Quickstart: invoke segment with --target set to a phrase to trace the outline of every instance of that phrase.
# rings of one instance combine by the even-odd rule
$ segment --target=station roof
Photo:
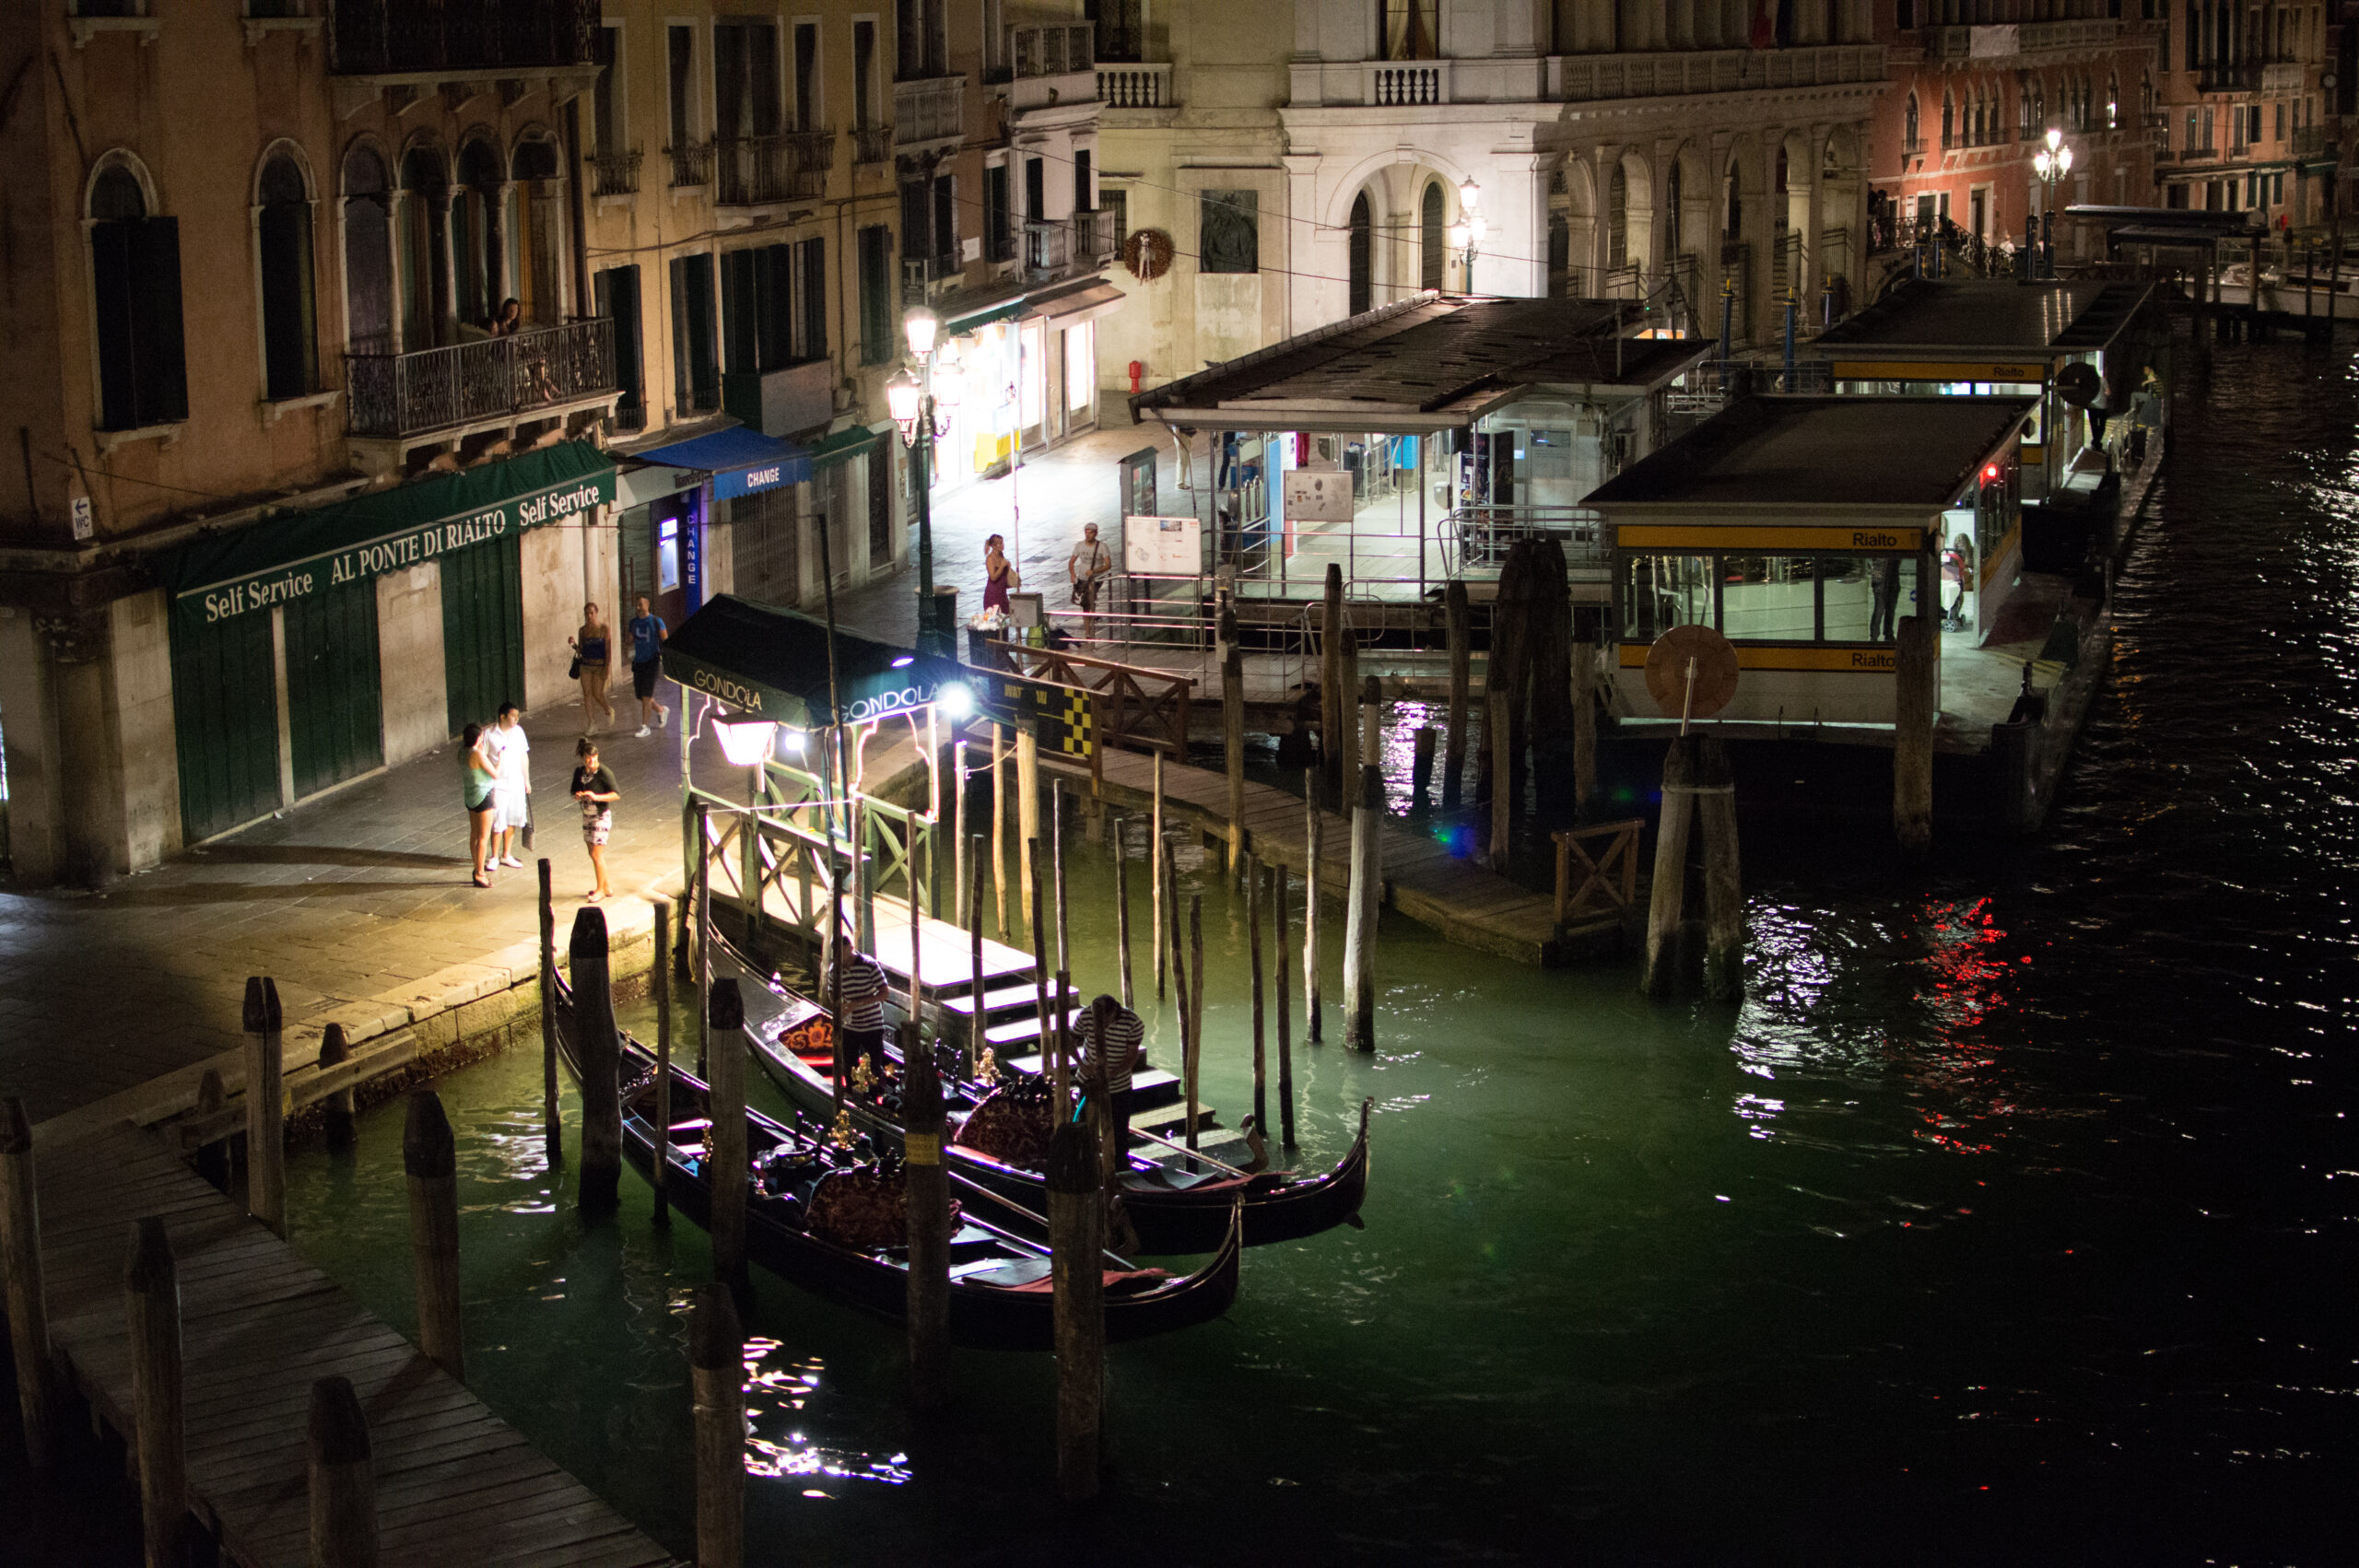
[[[2130,281],[2077,280],[2029,284],[1994,279],[1936,280],[1908,279],[1872,305],[1822,333],[1810,346],[1819,357],[1957,358],[1961,354],[2053,359],[2108,346],[2149,297],[2150,285]]]
[[[1419,434],[1460,427],[1534,391],[1567,389],[1636,395],[1661,384],[1705,357],[1714,345],[1708,340],[1633,338],[1625,334],[1637,322],[1629,302],[1550,298],[1496,298],[1426,293],[1305,333],[1133,397],[1133,415],[1203,428]]]
[[[1616,509],[1727,513],[1731,522],[1752,514],[1836,508],[1870,509],[1898,513],[1932,513],[1952,504],[1983,463],[2003,450],[2036,403],[2026,397],[1776,396],[1759,397],[1733,405],[1592,491],[1581,503],[1610,513]]]

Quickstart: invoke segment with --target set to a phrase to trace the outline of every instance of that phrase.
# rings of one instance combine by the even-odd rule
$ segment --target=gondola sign
[[[1089,691],[997,672],[975,671],[974,688],[978,717],[1031,731],[1042,749],[1078,758],[1094,758],[1097,749],[1093,695]]]

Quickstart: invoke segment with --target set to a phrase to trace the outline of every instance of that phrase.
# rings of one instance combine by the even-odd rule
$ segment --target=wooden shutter
[[[107,429],[128,429],[138,425],[132,278],[133,233],[136,219],[96,222],[91,228],[93,297],[100,369],[100,425]]]
[[[185,419],[187,413],[177,218],[153,216],[133,225],[131,265],[133,331],[135,352],[137,392],[137,425],[153,425]]]
[[[825,357],[828,352],[827,324],[826,240],[815,237],[799,242],[800,322],[796,335],[799,358],[806,360]]]
[[[264,207],[260,219],[262,278],[268,395],[275,400],[301,396],[317,390],[311,215],[307,205],[289,204]]]

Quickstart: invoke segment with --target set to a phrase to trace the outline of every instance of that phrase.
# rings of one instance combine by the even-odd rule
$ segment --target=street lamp
[[[1471,176],[1458,187],[1461,211],[1460,218],[1449,226],[1447,234],[1449,246],[1461,254],[1465,292],[1473,293],[1473,265],[1487,232],[1487,221],[1479,211],[1480,189]]]
[[[2035,170],[2044,187],[2046,210],[2041,216],[2041,232],[2038,251],[2047,276],[2054,277],[2053,247],[2053,224],[2056,185],[2071,170],[2073,159],[2072,149],[2064,145],[2060,129],[2049,128],[2046,133],[2045,146],[2035,153],[2033,162]]]
[[[921,649],[948,655],[948,629],[937,625],[930,515],[931,460],[936,440],[946,435],[963,393],[963,375],[945,355],[937,366],[936,345],[942,322],[933,310],[922,305],[911,308],[904,317],[905,339],[919,369],[913,374],[906,366],[888,380],[886,388],[888,408],[905,443],[913,452],[919,527],[919,645]]]

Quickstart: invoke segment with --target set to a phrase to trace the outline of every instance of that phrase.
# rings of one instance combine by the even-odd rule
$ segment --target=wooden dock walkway
[[[125,1330],[123,1271],[132,1223],[149,1214],[163,1217],[177,1257],[183,1328],[190,1509],[217,1535],[227,1560],[253,1568],[309,1562],[306,1421],[313,1380],[339,1373],[351,1380],[370,1424],[382,1564],[638,1568],[677,1561],[532,1446],[470,1392],[180,1161],[155,1134],[121,1128],[42,1152],[40,1172],[42,1246],[53,1343],[74,1383],[107,1423],[132,1440],[134,1410]]]
[[[1548,965],[1561,964],[1576,945],[1607,936],[1620,927],[1619,918],[1598,919],[1559,933],[1551,895],[1537,893],[1452,853],[1442,843],[1388,819],[1384,830],[1383,859],[1384,900],[1391,907],[1459,944],[1522,963]],[[1308,862],[1305,803],[1299,796],[1249,780],[1244,794],[1248,847],[1264,860],[1302,872]],[[1221,773],[1167,761],[1164,769],[1166,808],[1218,835],[1226,833],[1227,782]],[[1131,807],[1152,807],[1154,762],[1149,755],[1109,748],[1103,752],[1103,788],[1107,795]],[[1322,889],[1340,898],[1349,888],[1350,825],[1345,817],[1325,812],[1320,879]],[[1087,782],[1087,766],[1042,752],[1042,768]]]

